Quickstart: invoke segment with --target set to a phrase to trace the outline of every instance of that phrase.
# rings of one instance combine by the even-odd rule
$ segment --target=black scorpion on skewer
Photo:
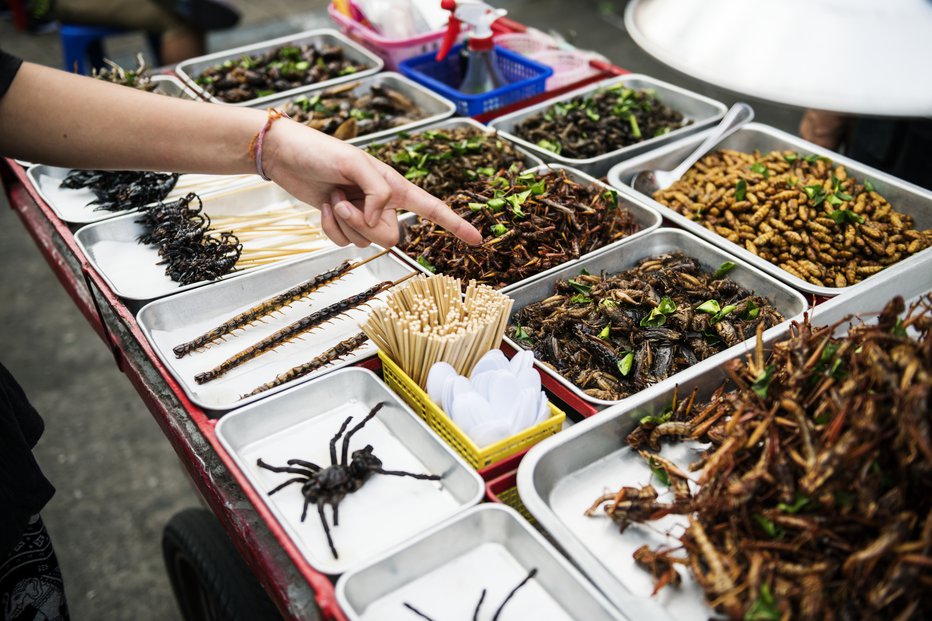
[[[339,503],[349,494],[359,490],[373,474],[379,474],[435,481],[442,480],[440,475],[421,474],[383,469],[381,460],[373,454],[373,447],[369,445],[353,452],[348,462],[349,447],[352,436],[361,429],[378,413],[385,403],[381,402],[374,406],[362,421],[347,432],[347,428],[353,417],[348,417],[330,441],[330,465],[325,467],[300,459],[289,459],[285,467],[270,466],[261,459],[256,460],[259,467],[278,473],[289,473],[299,475],[288,480],[269,491],[269,496],[294,483],[300,483],[304,501],[301,522],[306,519],[309,505],[315,503],[333,558],[339,558],[324,512],[325,505],[331,505],[334,527],[339,525],[338,511]],[[337,460],[337,442],[343,437],[341,459]]]
[[[162,200],[172,191],[180,175],[175,174],[133,171],[117,171],[79,170],[75,169],[69,172],[59,185],[63,188],[70,189],[87,188],[95,194],[96,199],[88,204],[98,210],[117,211],[138,208],[148,204]]]
[[[326,365],[336,361],[348,355],[363,345],[369,338],[361,332],[328,349],[308,362],[293,368],[277,376],[271,381],[263,384],[240,398],[244,399],[269,390],[295,379],[303,377]]]
[[[538,572],[538,568],[532,568],[527,575],[505,598],[492,617],[492,621],[497,621],[506,605],[520,589],[528,583]],[[473,614],[472,620],[477,621],[480,610],[487,594],[487,590],[483,589]],[[409,603],[405,602],[403,606],[427,621],[434,621],[433,619],[422,612]]]
[[[354,263],[347,260],[335,268],[322,273],[279,294],[265,300],[190,341],[180,344],[172,349],[178,359],[206,346],[241,328],[248,326],[265,317],[309,295],[320,288],[341,278],[350,271],[359,267],[388,253],[387,249],[365,260]]]
[[[385,280],[360,293],[351,296],[322,309],[314,312],[276,332],[257,343],[232,356],[212,369],[208,371],[195,375],[195,381],[199,384],[203,384],[222,376],[231,370],[260,355],[294,339],[330,320],[371,300],[380,293],[399,283]]]

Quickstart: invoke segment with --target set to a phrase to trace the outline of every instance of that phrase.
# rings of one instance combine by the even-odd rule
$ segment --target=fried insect
[[[341,264],[287,290],[265,300],[190,341],[174,346],[173,351],[177,358],[181,358],[188,354],[217,341],[239,329],[244,328],[305,297],[325,286],[342,278],[351,271],[388,253],[388,248],[367,259],[353,263],[347,260]]]
[[[429,193],[442,199],[456,193],[468,183],[479,178],[488,178],[513,167],[517,170],[525,168],[525,158],[515,146],[494,134],[475,127],[467,126],[462,128],[429,130],[412,135],[400,136],[388,142],[371,144],[366,147],[367,152],[392,167],[411,181]]]
[[[316,505],[329,547],[334,558],[339,558],[324,511],[325,506],[330,505],[334,527],[339,525],[339,504],[347,495],[357,491],[375,474],[413,478],[419,480],[440,481],[442,476],[384,469],[381,460],[373,454],[373,447],[368,445],[349,454],[350,441],[353,435],[363,428],[384,406],[384,401],[375,405],[359,424],[346,431],[353,417],[347,417],[336,434],[330,440],[330,465],[323,467],[303,459],[289,459],[283,467],[269,465],[260,458],[256,461],[259,467],[278,473],[288,473],[297,475],[269,491],[270,496],[294,483],[300,483],[304,501],[301,522],[306,519],[309,505]],[[342,451],[338,462],[337,443],[342,438]]]
[[[260,386],[249,393],[240,398],[244,399],[265,392],[288,382],[305,376],[319,369],[348,355],[365,344],[368,338],[364,333],[360,332],[353,336],[340,342],[333,347],[326,350],[308,362],[293,368],[279,375],[273,380]]]
[[[483,244],[471,247],[442,227],[423,218],[406,229],[398,247],[430,271],[500,288],[580,256],[637,232],[640,228],[633,215],[620,201],[617,193],[594,183],[577,183],[563,170],[541,173],[521,173],[506,169],[492,178],[477,179],[446,200],[453,210],[476,227],[483,235]]]
[[[932,370],[932,295],[923,296],[907,313],[902,298],[893,298],[873,325],[853,323],[844,337],[834,336],[851,318],[830,326],[793,325],[788,338],[775,344],[769,359],[764,356],[762,338],[746,360],[735,360],[725,366],[730,392],[720,389],[707,404],[673,404],[671,420],[689,427],[685,436],[711,445],[694,467],[701,470],[698,492],[682,494],[674,487],[676,498],[684,498],[670,512],[688,516],[689,525],[680,539],[690,570],[714,608],[733,619],[762,618],[841,619],[869,618],[926,619],[932,615]],[[628,441],[642,447],[663,423],[648,415]],[[647,510],[618,516],[625,524],[656,519]],[[649,494],[649,487],[620,490],[623,499]],[[608,504],[605,511],[614,519],[616,511]],[[674,484],[674,469],[664,468]]]
[[[537,575],[538,568],[532,568],[524,579],[515,587],[508,594],[493,614],[491,621],[497,621],[505,607],[518,591]],[[480,611],[484,602],[487,593],[487,589],[483,589],[473,614],[472,621],[478,621]],[[435,621],[430,617],[422,612],[406,601],[403,606],[426,621]]]
[[[579,159],[594,157],[662,135],[691,123],[683,114],[664,105],[657,97],[653,89],[632,89],[620,83],[591,94],[556,103],[518,123],[514,131],[516,135],[542,148],[566,157]]]
[[[211,95],[226,103],[237,103],[355,73],[364,67],[348,60],[342,47],[334,45],[287,45],[278,47],[256,55],[244,55],[238,59],[230,59],[206,69],[195,78],[195,83],[202,87]]]
[[[424,117],[425,113],[409,98],[386,84],[372,84],[367,91],[358,90],[360,81],[340,85],[311,96],[300,96],[283,105],[283,111],[295,121],[342,140],[347,140],[412,123]]]
[[[152,82],[152,71],[147,65],[143,53],[137,53],[136,57],[137,65],[136,69],[126,70],[118,64],[108,59],[104,59],[104,63],[108,66],[100,69],[93,68],[91,77],[96,79],[130,87],[148,92],[156,91],[157,83]]]
[[[413,276],[412,274],[394,282],[386,281],[377,284],[362,292],[355,294],[310,314],[278,331],[222,362],[211,370],[195,375],[195,381],[199,384],[203,384],[223,376],[231,370],[306,333],[319,327],[324,323],[348,311],[358,307],[372,300],[379,294]]]
[[[134,209],[165,199],[174,187],[178,179],[178,174],[132,171],[74,170],[69,171],[59,186],[68,189],[88,188],[97,197],[87,205],[99,210],[104,210],[113,212]]]
[[[637,266],[618,273],[597,275],[582,273],[575,279],[556,280],[552,296],[523,308],[512,317],[506,333],[591,396],[608,400],[622,399],[752,336],[760,324],[769,329],[784,319],[769,300],[746,290],[729,278],[709,272],[696,260],[681,253],[669,253],[642,260]]]

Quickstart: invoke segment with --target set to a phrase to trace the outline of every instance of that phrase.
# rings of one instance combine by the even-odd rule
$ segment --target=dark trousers
[[[52,546],[51,540],[40,518],[36,516],[29,524],[21,539],[5,559],[0,559],[0,621],[69,621],[69,617],[60,568]]]

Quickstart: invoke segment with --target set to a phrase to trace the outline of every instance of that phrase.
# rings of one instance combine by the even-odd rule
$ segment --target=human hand
[[[398,242],[398,229],[396,211],[402,209],[413,212],[442,226],[467,243],[478,244],[483,238],[473,226],[457,215],[444,203],[408,181],[393,169],[359,149],[293,121],[282,119],[271,127],[265,137],[263,163],[266,175],[297,198],[320,209],[322,228],[331,240],[342,246],[354,244],[362,248],[374,242],[386,248]]]

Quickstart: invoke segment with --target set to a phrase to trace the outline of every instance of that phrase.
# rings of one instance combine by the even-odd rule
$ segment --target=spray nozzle
[[[451,12],[446,33],[436,57],[437,62],[443,60],[447,55],[460,34],[462,22],[468,24],[472,27],[468,42],[469,50],[487,50],[492,48],[492,23],[508,12],[502,9],[496,9],[478,0],[442,0],[441,7]]]

